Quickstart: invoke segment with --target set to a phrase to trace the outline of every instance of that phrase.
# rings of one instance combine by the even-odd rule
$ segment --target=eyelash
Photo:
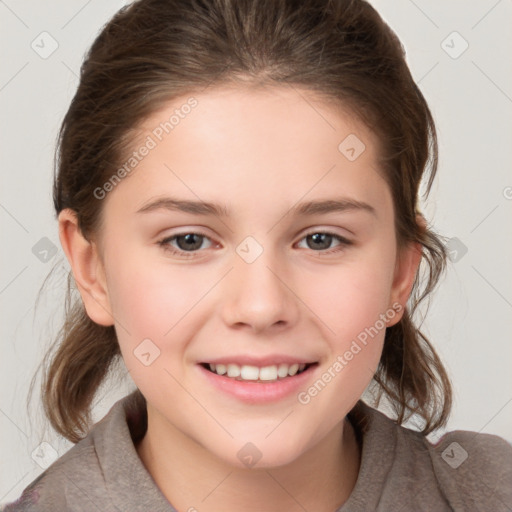
[[[211,239],[206,235],[200,232],[194,232],[190,231],[176,234],[158,241],[157,244],[166,252],[170,253],[171,255],[175,255],[186,258],[193,258],[199,250],[189,251],[178,250],[170,246],[169,243],[181,236],[184,236],[189,234],[198,235],[209,240]],[[326,255],[340,252],[348,246],[353,245],[353,242],[335,233],[327,231],[311,231],[303,236],[300,241],[301,241],[309,236],[316,234],[320,234],[332,236],[335,239],[340,242],[339,248],[326,250],[314,251],[321,255],[325,254]]]

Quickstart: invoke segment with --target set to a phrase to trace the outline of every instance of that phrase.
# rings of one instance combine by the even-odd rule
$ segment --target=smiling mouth
[[[305,372],[319,363],[315,363],[289,364],[285,363],[260,367],[250,365],[222,364],[200,363],[202,367],[214,374],[235,380],[241,381],[262,382],[271,382],[285,379],[299,375]]]

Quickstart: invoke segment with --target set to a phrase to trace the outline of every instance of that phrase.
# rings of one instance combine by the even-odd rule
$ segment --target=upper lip
[[[203,364],[235,364],[241,366],[245,365],[250,366],[262,367],[282,364],[286,364],[290,365],[295,364],[309,364],[317,362],[317,360],[310,358],[303,358],[279,354],[274,355],[270,355],[263,357],[255,357],[246,355],[219,357],[202,361]]]

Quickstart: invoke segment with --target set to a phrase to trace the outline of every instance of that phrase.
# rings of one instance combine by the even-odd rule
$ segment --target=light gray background
[[[455,386],[455,402],[448,430],[461,429],[497,434],[512,442],[512,337],[512,229],[512,137],[512,4],[511,0],[414,0],[372,0],[374,5],[403,41],[414,78],[427,98],[437,123],[440,142],[440,169],[429,204],[423,209],[437,230],[451,239],[450,248],[454,250],[448,273],[433,301],[424,327],[445,363]],[[55,457],[62,454],[72,445],[43,429],[37,389],[29,419],[25,407],[28,384],[48,342],[59,328],[65,271],[68,267],[60,247],[51,199],[52,162],[57,130],[76,88],[79,69],[84,54],[102,26],[125,1],[73,0],[47,2],[0,0],[2,64],[0,71],[1,143],[1,174],[0,215],[2,244],[0,274],[1,338],[2,342],[0,416],[1,447],[0,503],[16,499],[22,491]],[[130,381],[104,393],[93,418],[100,419],[117,399],[130,390]],[[58,263],[52,286],[35,314],[35,297],[50,268]],[[42,58],[31,45],[41,53],[50,51],[53,38],[59,46],[51,55]],[[50,247],[44,236],[58,248],[56,255],[43,252]]]

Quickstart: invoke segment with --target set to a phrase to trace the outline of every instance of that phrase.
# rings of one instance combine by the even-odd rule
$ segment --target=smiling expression
[[[134,381],[146,397],[154,435],[182,436],[230,464],[242,466],[237,453],[248,441],[260,449],[262,465],[279,465],[291,462],[327,436],[341,422],[371,381],[382,351],[385,329],[381,329],[306,405],[296,398],[315,383],[351,346],[361,332],[375,325],[396,301],[403,302],[406,285],[399,280],[392,196],[379,168],[378,138],[352,115],[321,101],[310,92],[281,87],[265,90],[219,87],[194,95],[198,105],[167,134],[156,140],[153,132],[187,97],[177,98],[147,119],[140,128],[140,142],[149,136],[157,142],[128,177],[115,186],[102,202],[103,222],[99,238],[105,279],[104,309],[85,301],[89,315],[99,323],[114,324],[124,361]],[[359,144],[356,154],[342,145],[344,139]]]

